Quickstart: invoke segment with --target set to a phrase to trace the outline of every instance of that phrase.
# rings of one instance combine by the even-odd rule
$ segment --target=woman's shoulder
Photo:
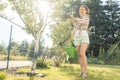
[[[77,19],[78,21],[81,20],[89,20],[90,19],[89,16],[85,16],[81,17]]]
[[[87,15],[85,16],[84,16],[81,18],[89,19],[89,16]]]

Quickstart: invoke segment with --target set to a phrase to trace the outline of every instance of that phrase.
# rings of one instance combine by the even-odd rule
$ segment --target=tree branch
[[[16,11],[18,14],[20,18],[23,22],[25,25],[26,26],[28,26],[25,22],[21,16],[21,13],[19,7],[16,6],[15,0],[12,0],[12,2],[16,10]]]
[[[21,28],[22,29],[26,29],[24,27],[18,24],[17,24],[9,19],[5,18],[7,17],[0,16],[2,18],[8,21]]]
[[[48,17],[48,13],[46,18],[42,29],[41,32],[42,33],[48,24],[52,22],[54,20],[52,20],[47,23]]]
[[[48,24],[47,22],[41,31],[42,32],[43,32],[47,25],[53,21],[52,19],[50,22],[49,20]]]

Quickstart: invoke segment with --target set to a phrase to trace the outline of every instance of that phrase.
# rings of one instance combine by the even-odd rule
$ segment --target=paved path
[[[20,67],[31,66],[32,65],[32,61],[9,61],[9,68],[14,67]],[[5,69],[7,65],[7,61],[0,61],[0,69]]]

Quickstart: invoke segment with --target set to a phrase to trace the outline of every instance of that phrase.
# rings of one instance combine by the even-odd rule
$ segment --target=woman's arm
[[[74,22],[77,22],[78,18],[76,18],[72,16],[71,17]]]

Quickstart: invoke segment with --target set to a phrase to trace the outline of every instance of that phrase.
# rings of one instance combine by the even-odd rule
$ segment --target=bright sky
[[[9,42],[10,32],[11,24],[13,27],[12,36],[12,40],[18,42],[22,42],[20,41],[27,40],[29,42],[31,42],[33,39],[32,35],[27,34],[27,33],[20,28],[16,26],[8,21],[4,20],[6,19],[0,18],[0,44],[4,42],[6,45],[7,46]],[[52,47],[52,42],[51,38],[48,37],[49,34],[50,36],[50,31],[49,27],[50,26],[46,27],[44,34],[43,32],[43,37],[45,41],[45,46],[48,47]],[[9,10],[9,9],[11,8],[6,8],[8,9],[4,12],[8,13],[8,10],[9,12],[10,13],[6,15],[8,16],[12,16],[11,17],[13,16],[18,17],[16,14]],[[18,18],[14,20],[15,22],[21,24],[19,25],[23,25],[23,24],[19,18]],[[48,8],[46,10],[48,10],[49,6],[46,6],[47,5],[49,4],[44,2],[43,1],[44,5],[42,5],[43,8]],[[41,10],[43,11],[42,7]],[[41,7],[40,5],[39,7]],[[48,11],[44,11],[46,12]],[[3,12],[2,14],[4,14]],[[44,6],[45,4],[45,7]]]

